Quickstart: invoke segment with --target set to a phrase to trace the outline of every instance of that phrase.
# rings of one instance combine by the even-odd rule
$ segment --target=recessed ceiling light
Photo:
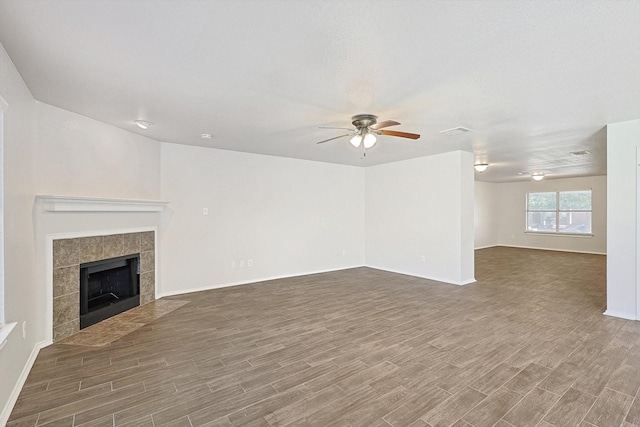
[[[144,130],[147,130],[152,124],[151,122],[142,120],[135,120],[134,123],[140,128]]]
[[[212,134],[207,133],[203,133],[202,135],[201,133],[201,138],[204,139],[212,139]]]
[[[473,131],[471,129],[464,127],[460,126],[453,128],[449,129],[440,131],[440,133],[443,133],[450,136],[453,136]]]

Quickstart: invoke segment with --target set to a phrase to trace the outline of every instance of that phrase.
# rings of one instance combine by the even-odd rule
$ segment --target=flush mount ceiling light
[[[535,173],[531,175],[532,179],[536,181],[542,181],[545,175],[540,173]]]
[[[207,133],[203,133],[202,135],[201,133],[201,138],[204,139],[212,139],[212,134]]]
[[[485,171],[488,168],[489,164],[485,163],[477,163],[479,164],[474,164],[474,167],[477,172],[481,173]]]
[[[135,120],[134,122],[140,129],[147,130],[152,124],[151,122],[142,120]]]

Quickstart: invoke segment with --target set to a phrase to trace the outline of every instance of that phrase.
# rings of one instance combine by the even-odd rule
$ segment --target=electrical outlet
[[[27,325],[26,321],[23,321],[23,326],[22,324],[23,328],[22,328],[23,330],[23,339],[26,339],[27,335]]]
[[[209,213],[209,211],[207,207],[204,207],[202,210],[202,214],[203,216],[207,216]]]
[[[252,267],[253,265],[253,261],[254,260],[251,259],[247,260],[247,265],[248,267]]]

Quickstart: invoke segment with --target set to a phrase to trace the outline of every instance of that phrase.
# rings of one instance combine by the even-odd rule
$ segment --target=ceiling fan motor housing
[[[367,128],[376,124],[377,122],[377,116],[369,114],[360,114],[352,117],[352,124],[358,129]]]

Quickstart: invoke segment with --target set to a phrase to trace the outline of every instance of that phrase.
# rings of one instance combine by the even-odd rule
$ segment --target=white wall
[[[479,181],[475,181],[474,196],[474,231],[475,237],[474,248],[479,249],[498,245],[498,231],[499,223],[498,219],[499,209],[499,194],[497,184]]]
[[[474,281],[473,248],[473,199],[473,157],[471,153],[458,151],[366,168],[365,209],[365,232],[366,266],[457,284],[462,284]]]
[[[117,229],[134,228],[150,222],[148,215],[121,214],[115,217],[97,214],[89,219],[86,214],[42,214],[34,204],[35,194],[74,195],[106,197],[158,199],[160,195],[160,148],[159,143],[88,118],[35,101],[25,85],[4,49],[0,45],[0,95],[9,105],[4,115],[4,132],[5,322],[18,322],[0,355],[0,426],[8,415],[27,372],[22,370],[29,367],[47,335],[45,318],[46,308],[46,275],[44,261],[46,233],[76,232],[90,226],[102,229]],[[22,324],[26,324],[26,339],[22,337]],[[159,227],[159,216],[154,220]]]
[[[359,266],[363,265],[363,211],[364,173],[362,168],[189,146],[163,143],[162,148],[162,198],[171,202],[162,227],[162,254],[167,261],[161,264],[162,287],[161,294],[171,294],[280,277]],[[206,217],[202,213],[205,206],[210,211]],[[251,258],[253,266],[246,266]]]
[[[5,304],[5,319],[7,323],[18,322],[18,327],[10,334],[6,345],[0,352],[0,410],[6,407],[10,399],[10,395],[38,340],[37,334],[28,333],[24,340],[21,333],[22,323],[26,321],[29,333],[38,316],[38,308],[31,305],[30,301],[41,290],[33,267],[36,262],[34,237],[31,212],[35,187],[35,143],[32,124],[35,118],[35,102],[1,44],[0,44],[0,94],[8,104],[4,117],[4,221],[5,267],[4,282]],[[2,424],[3,413],[0,413],[0,424]]]
[[[147,199],[160,199],[160,144],[156,141],[44,103],[36,102],[35,138],[36,144],[36,194],[112,198]],[[39,309],[32,325],[33,333],[40,342],[50,340],[51,301],[52,295],[44,291],[44,284],[51,285],[47,264],[51,262],[47,257],[48,236],[63,237],[114,233],[128,230],[132,231],[147,228],[160,228],[160,214],[118,212],[112,213],[59,213],[43,212],[40,205],[33,205],[33,222],[36,253],[35,272],[42,289],[31,302]]]
[[[640,120],[623,122],[607,125],[608,213],[607,302],[607,314],[614,316],[633,319],[640,319],[640,289],[637,272],[639,266],[637,248],[639,240],[637,207],[638,199],[638,177],[639,177],[637,153],[640,142]]]
[[[546,179],[542,181],[528,181],[505,183],[476,183],[475,201],[477,209],[484,213],[479,221],[476,216],[476,248],[490,246],[488,242],[495,238],[496,245],[603,254],[607,253],[607,177],[603,176],[559,179]],[[592,189],[592,237],[581,236],[547,235],[525,233],[526,223],[526,192],[581,190]],[[483,224],[488,224],[484,230]]]
[[[47,104],[36,102],[37,119],[36,138],[38,146],[36,153],[36,160],[38,165],[37,186],[39,194],[140,199],[160,199],[160,147],[157,141],[115,127]]]

